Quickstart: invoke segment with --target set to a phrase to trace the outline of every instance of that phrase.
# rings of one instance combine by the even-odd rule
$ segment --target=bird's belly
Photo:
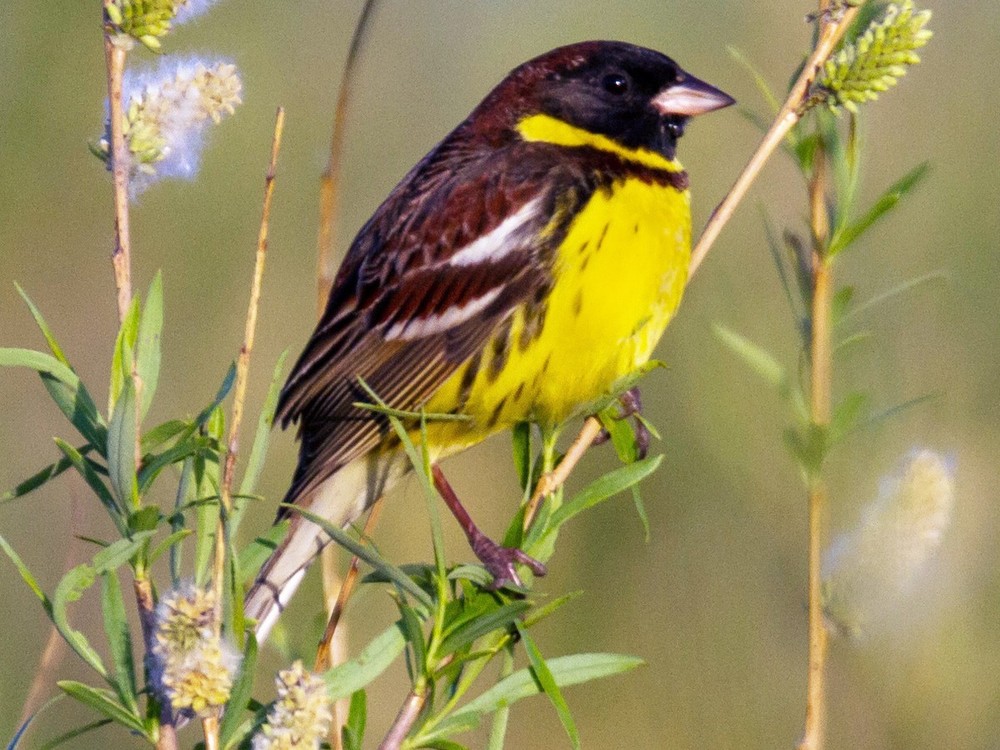
[[[488,434],[526,419],[555,426],[611,390],[616,383],[648,361],[659,338],[678,307],[685,286],[690,255],[689,193],[667,186],[656,186],[631,178],[606,191],[598,191],[576,217],[559,249],[553,271],[554,284],[546,301],[518,309],[480,354],[458,369],[427,404],[428,412],[457,410],[472,417],[469,423],[439,423],[442,434],[431,438],[436,444],[475,442]]]

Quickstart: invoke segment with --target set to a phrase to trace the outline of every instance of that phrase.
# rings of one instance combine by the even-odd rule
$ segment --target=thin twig
[[[331,653],[331,645],[337,632],[339,622],[348,601],[354,590],[359,574],[360,559],[355,555],[351,561],[349,568],[330,614],[325,631],[318,645],[314,666],[314,671],[319,672],[329,669],[337,663],[336,654]],[[360,542],[366,544],[371,532],[377,523],[383,507],[383,501],[381,497],[372,507],[365,524]]]
[[[825,24],[822,28],[816,47],[809,57],[772,125],[740,175],[721,203],[714,210],[693,251],[689,269],[689,278],[693,275],[703,260],[768,159],[803,115],[802,106],[806,102],[812,81],[858,13],[859,7],[849,7],[839,19]]]
[[[237,362],[232,412],[230,422],[220,495],[220,515],[217,527],[213,579],[216,607],[221,607],[225,568],[226,543],[225,538],[225,519],[232,509],[232,486],[234,479],[240,426],[242,421],[249,373],[249,363],[254,343],[260,298],[268,244],[269,222],[273,196],[277,162],[283,131],[285,115],[284,108],[278,107],[276,114],[268,169],[265,178],[263,205],[256,251],[254,272],[245,324],[244,340]],[[221,618],[216,617],[216,627],[220,626]]]
[[[205,750],[219,750],[220,743],[219,736],[219,720],[217,715],[212,714],[203,718],[202,722],[205,741]]]
[[[387,734],[378,747],[378,750],[398,750],[418,717],[426,699],[426,690],[419,690],[415,687],[411,692],[401,708]]]
[[[809,184],[810,222],[813,242],[812,259],[812,287],[810,339],[810,420],[814,425],[825,427],[830,423],[832,394],[831,312],[832,296],[831,262],[825,255],[829,239],[829,223],[826,204],[827,180],[825,152],[819,147],[814,158],[812,175]],[[821,558],[826,496],[825,483],[821,474],[811,478],[807,496],[809,513],[808,572],[808,627],[809,639],[806,706],[803,736],[798,750],[819,750],[823,747],[825,706],[824,693],[824,679],[827,644],[827,633],[823,619],[821,581]]]
[[[325,306],[327,297],[334,278],[332,261],[337,220],[339,213],[340,182],[345,126],[353,89],[354,72],[369,31],[378,0],[367,0],[355,28],[342,76],[334,115],[328,160],[327,165],[321,177],[320,190],[320,216],[317,255],[317,314],[321,314]]]
[[[596,417],[590,416],[585,421],[579,433],[555,469],[541,476],[529,501],[524,515],[523,528],[526,532],[530,528],[539,507],[543,499],[557,490],[567,479],[576,465],[597,438],[603,429],[601,423]]]
[[[118,321],[123,322],[132,299],[131,276],[131,255],[128,192],[129,170],[129,155],[124,135],[124,111],[122,85],[127,51],[124,46],[117,44],[111,35],[106,32],[104,38],[107,73],[111,143],[111,165],[112,169],[115,224],[115,239],[112,256],[117,296]]]

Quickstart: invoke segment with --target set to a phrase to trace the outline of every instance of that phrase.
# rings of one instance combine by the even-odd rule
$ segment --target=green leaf
[[[139,300],[134,297],[119,330],[113,354],[110,379],[108,409],[109,415],[113,412],[126,383],[132,382],[135,349],[137,340],[139,316]]]
[[[327,686],[327,693],[332,702],[349,696],[365,687],[385,671],[405,648],[406,643],[401,622],[396,622],[374,639],[353,659],[336,666],[326,672],[323,676]]]
[[[190,529],[182,528],[170,534],[158,543],[151,551],[148,557],[148,564],[151,565],[165,552],[175,545],[179,544],[183,540],[195,532]]]
[[[145,737],[149,737],[147,730],[141,718],[133,713],[116,701],[108,691],[97,689],[82,683],[70,680],[57,681],[57,686],[67,694],[117,723]]]
[[[67,458],[63,458],[55,463],[51,464],[20,483],[14,488],[0,495],[0,504],[26,495],[58,476],[74,464]],[[76,450],[82,455],[93,449],[89,444]]]
[[[483,716],[503,706],[508,706],[524,698],[539,694],[540,690],[531,669],[522,669],[504,679],[439,724],[432,732],[419,738],[425,742],[477,727]],[[643,661],[635,657],[613,654],[589,653],[555,658],[547,661],[548,669],[556,685],[561,688],[622,673],[642,665]]]
[[[105,718],[94,721],[66,732],[58,736],[39,746],[37,750],[53,750],[57,747],[97,729],[102,728],[114,722],[110,719]],[[58,694],[59,698],[65,697],[65,694]]]
[[[21,286],[15,282],[14,284],[18,293],[28,307],[31,314],[42,333],[46,341],[53,356],[60,362],[70,368],[70,363],[63,352],[54,335],[39,310]]]
[[[83,564],[75,567],[65,574],[57,586],[52,598],[52,608],[51,617],[55,626],[71,648],[104,678],[108,680],[108,674],[99,655],[91,646],[85,635],[71,627],[68,620],[67,605],[78,600],[96,581],[96,571],[91,565]]]
[[[661,455],[646,458],[618,468],[594,481],[578,494],[553,512],[546,533],[553,531],[583,511],[632,487],[655,471],[663,459]]]
[[[814,423],[809,423],[802,431],[790,428],[785,431],[784,436],[785,442],[806,477],[815,477],[820,471],[828,449],[828,429]]]
[[[347,720],[342,729],[342,738],[343,750],[363,750],[363,743],[366,725],[367,713],[367,702],[365,690],[359,690],[352,693]]]
[[[512,430],[512,446],[514,462],[520,487],[530,493],[530,484],[532,463],[531,444],[531,424],[527,422],[518,422]]]
[[[258,645],[253,634],[249,632],[243,659],[240,666],[239,674],[232,688],[222,720],[220,728],[220,741],[223,747],[227,747],[234,737],[243,720],[245,712],[252,697],[252,693],[258,649]]]
[[[195,457],[195,493],[198,500],[214,497],[213,501],[199,504],[196,509],[194,567],[196,585],[203,585],[208,578],[209,569],[213,559],[215,544],[215,536],[219,515],[219,505],[218,500],[220,477],[220,470],[217,457],[207,455]]]
[[[397,603],[401,616],[401,625],[412,654],[412,667],[413,673],[411,677],[415,681],[418,675],[423,675],[427,673],[427,646],[423,629],[420,619],[415,610],[407,604],[400,598]]]
[[[133,532],[130,537],[120,539],[102,549],[93,557],[91,564],[98,575],[117,569],[133,558],[155,533],[155,528],[141,531]]]
[[[493,611],[463,621],[449,633],[445,635],[438,648],[438,653],[443,656],[455,652],[472,643],[482,636],[497,630],[506,630],[517,621],[532,607],[532,603],[524,600],[518,600],[495,608]]]
[[[54,357],[32,350],[0,347],[0,366],[17,366],[29,368],[38,372],[46,389],[58,407],[85,439],[103,454],[106,439],[103,419],[98,412],[95,404],[75,372]]]
[[[65,696],[59,693],[51,698],[26,718],[17,730],[5,749],[9,750],[16,750],[28,729],[38,716],[52,705],[60,700]]]
[[[138,714],[137,693],[131,636],[123,598],[116,570],[110,570],[102,574],[102,610],[105,630],[108,640],[113,669],[112,681],[119,698],[132,713]]]
[[[161,360],[161,337],[163,325],[163,299],[162,272],[157,272],[149,288],[138,329],[136,360],[136,373],[141,385],[139,415],[140,422],[146,416],[156,391],[159,377]]]
[[[904,294],[932,281],[947,281],[951,278],[947,272],[938,270],[905,281],[855,306],[845,317],[846,318],[858,316],[867,311],[897,296]]]
[[[567,703],[554,677],[536,644],[523,627],[516,625],[528,656],[532,671],[539,685],[551,701],[574,749],[579,750],[580,746],[579,734]]]
[[[138,484],[136,474],[136,414],[135,393],[131,378],[122,387],[119,396],[112,409],[108,430],[108,441],[107,454],[109,478],[113,492],[121,508],[137,508],[139,504]]]
[[[787,376],[784,368],[769,352],[737,333],[717,323],[713,328],[714,333],[727,347],[737,355],[756,373],[783,395],[788,392]]]
[[[846,226],[831,238],[828,256],[832,257],[852,244],[883,216],[895,207],[902,198],[908,193],[928,174],[929,164],[924,162],[913,169],[886,190],[860,219]]]
[[[51,602],[38,583],[36,579],[16,552],[10,545],[3,536],[0,536],[0,547],[17,568],[22,578],[40,600],[46,612],[51,616],[52,608]]]
[[[242,549],[239,554],[238,567],[241,574],[241,584],[245,584],[254,579],[263,564],[278,547],[286,535],[291,524],[287,519],[269,528],[263,535],[256,538]]]
[[[218,443],[212,438],[201,435],[191,435],[180,441],[175,445],[161,453],[147,456],[137,478],[139,496],[143,496],[150,488],[162,471],[170,466],[184,461],[193,456],[200,455],[210,455],[215,449]]]
[[[863,417],[870,409],[871,399],[868,394],[860,392],[851,392],[833,410],[829,430],[829,441],[831,445],[838,443],[857,428],[861,422]]]
[[[563,606],[569,602],[574,600],[583,594],[582,590],[572,592],[568,593],[536,609],[526,616],[523,621],[524,627],[529,628],[553,614]]]
[[[72,446],[56,437],[54,442],[84,479],[104,506],[115,523],[119,531],[123,535],[128,534],[122,510],[117,504],[111,492],[101,477],[87,460]]]
[[[193,422],[182,420],[169,420],[153,428],[144,434],[141,439],[141,448],[144,454],[149,453],[182,433],[194,434],[196,428]]]
[[[831,318],[834,326],[839,325],[847,316],[850,304],[853,299],[855,291],[854,286],[844,286],[837,290],[832,299],[831,304]]]
[[[290,509],[321,528],[335,541],[351,553],[381,572],[400,588],[429,610],[433,608],[433,602],[426,592],[414,583],[411,578],[396,566],[388,562],[371,547],[360,543],[340,528],[326,519],[301,507],[291,504],[283,503],[279,506]]]

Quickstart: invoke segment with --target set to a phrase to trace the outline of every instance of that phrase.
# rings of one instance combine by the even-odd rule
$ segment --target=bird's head
[[[511,72],[480,105],[470,120],[482,136],[498,138],[514,129],[526,118],[542,115],[581,131],[610,138],[625,148],[651,150],[672,160],[676,143],[690,117],[732,105],[735,100],[720,90],[687,73],[670,58],[658,52],[623,42],[591,41],[561,47],[525,63]]]

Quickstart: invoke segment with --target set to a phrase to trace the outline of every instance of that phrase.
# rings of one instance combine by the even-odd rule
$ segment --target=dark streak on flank
[[[471,357],[467,363],[460,382],[459,395],[458,393],[459,411],[464,410],[470,397],[472,388],[481,366],[482,352],[480,351]]]
[[[573,303],[573,315],[578,317],[582,311],[583,300],[582,297],[583,293],[582,288],[577,290]]]
[[[507,402],[507,398],[506,396],[500,400],[500,401],[493,410],[487,424],[487,428],[492,428],[497,424],[503,409]]]
[[[601,250],[602,246],[610,227],[610,222],[605,224],[605,225],[599,237],[595,246],[595,253]]]
[[[513,401],[515,402],[519,401],[524,392],[526,384],[523,380],[518,386],[515,391],[513,395]]]
[[[506,363],[510,347],[510,336],[513,320],[513,316],[508,316],[498,328],[490,345],[491,353],[488,374],[492,382],[496,380]]]

